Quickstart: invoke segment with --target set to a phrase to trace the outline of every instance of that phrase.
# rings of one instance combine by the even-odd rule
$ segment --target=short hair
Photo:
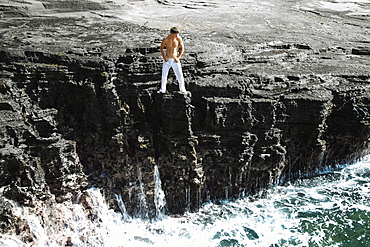
[[[180,32],[178,28],[177,27],[173,27],[170,29],[170,33],[179,33]]]

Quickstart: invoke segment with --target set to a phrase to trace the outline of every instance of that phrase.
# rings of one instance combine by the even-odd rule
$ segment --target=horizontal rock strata
[[[324,42],[252,42],[242,36],[231,38],[212,33],[200,37],[194,33],[185,33],[186,54],[182,61],[188,93],[184,94],[177,91],[177,83],[172,71],[169,77],[168,94],[156,94],[160,79],[161,61],[158,46],[165,31],[113,20],[106,23],[91,22],[90,18],[62,18],[45,17],[11,20],[2,19],[0,58],[0,146],[1,150],[0,183],[1,224],[3,231],[22,231],[22,224],[12,213],[13,204],[32,207],[41,202],[54,205],[62,202],[87,200],[81,192],[89,186],[101,187],[111,206],[118,210],[114,195],[121,195],[130,215],[150,218],[155,216],[153,172],[155,163],[159,168],[169,214],[177,214],[196,209],[206,201],[263,195],[264,189],[304,176],[315,175],[321,170],[353,162],[368,152],[370,133],[370,65],[366,43],[339,43],[330,47]]]

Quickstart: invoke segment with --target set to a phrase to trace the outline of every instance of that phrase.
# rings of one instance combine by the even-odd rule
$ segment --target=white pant
[[[167,62],[163,61],[162,74],[161,85],[161,89],[159,90],[161,93],[165,93],[166,91],[166,87],[168,74],[171,67],[172,67],[174,71],[179,84],[179,90],[182,92],[186,92],[183,74],[182,71],[182,69],[180,61],[177,62],[177,63],[173,60],[175,59],[169,59]]]

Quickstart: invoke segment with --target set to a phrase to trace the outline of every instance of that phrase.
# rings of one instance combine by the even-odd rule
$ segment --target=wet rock
[[[111,207],[119,211],[115,195],[122,196],[127,212],[133,216],[150,218],[155,217],[153,167],[158,164],[169,213],[176,214],[196,210],[206,201],[261,195],[264,189],[302,176],[313,175],[320,169],[354,161],[369,151],[370,120],[369,73],[368,49],[353,41],[355,36],[363,31],[361,20],[345,15],[340,18],[324,18],[338,13],[323,11],[319,16],[307,9],[317,5],[290,6],[294,3],[277,3],[265,9],[254,3],[246,11],[236,0],[227,5],[219,1],[201,4],[172,1],[155,2],[135,1],[136,7],[120,16],[129,6],[120,6],[120,10],[112,10],[114,3],[67,2],[61,3],[31,4],[27,16],[39,14],[37,18],[15,18],[22,13],[19,6],[3,7],[6,12],[1,20],[0,77],[0,145],[1,151],[0,181],[1,204],[5,205],[0,213],[4,229],[22,229],[22,222],[12,215],[12,203],[37,208],[39,204],[52,206],[62,202],[79,200],[88,213],[92,206],[82,192],[87,186],[101,187]],[[182,62],[188,94],[180,94],[175,76],[170,72],[167,94],[157,94],[162,62],[158,48],[165,31],[153,26],[156,21],[145,23],[139,15],[127,22],[122,20],[134,16],[136,9],[148,8],[148,15],[164,5],[177,6],[184,15],[183,34],[186,50]],[[211,16],[220,6],[231,12],[235,11],[241,16],[232,22],[224,21],[231,15]],[[195,16],[188,8],[206,9],[207,14]],[[326,27],[316,23],[317,18],[325,22]],[[248,28],[252,17],[255,29]],[[151,243],[150,239],[138,238],[142,242]],[[260,18],[261,12],[272,20]],[[219,19],[231,25],[217,24]],[[90,219],[96,219],[95,213],[90,212]],[[343,35],[349,25],[351,32]],[[83,10],[95,12],[67,12]],[[274,11],[274,5],[279,6],[279,11]],[[62,18],[56,12],[64,12]],[[245,27],[233,30],[238,25]],[[341,34],[337,40],[332,37]]]

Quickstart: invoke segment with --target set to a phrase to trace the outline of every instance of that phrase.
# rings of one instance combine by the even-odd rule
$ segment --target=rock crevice
[[[4,231],[22,231],[20,220],[11,213],[15,204],[35,209],[40,204],[56,205],[67,201],[88,203],[82,191],[90,186],[101,188],[111,207],[120,210],[115,197],[121,196],[129,215],[146,218],[156,217],[154,167],[158,167],[169,214],[177,214],[197,210],[204,202],[263,195],[266,188],[304,176],[316,175],[321,169],[334,168],[339,165],[353,162],[369,152],[370,124],[370,79],[366,48],[351,46],[316,47],[317,43],[306,44],[295,41],[250,44],[245,37],[223,37],[219,34],[212,32],[203,37],[192,34],[183,35],[189,51],[182,60],[188,94],[177,92],[178,85],[172,71],[169,77],[168,94],[156,94],[160,79],[161,61],[158,48],[161,31],[121,22],[110,21],[111,26],[95,25],[87,36],[85,28],[90,24],[84,18],[60,19],[50,18],[61,33],[54,34],[37,19],[23,20],[17,33],[10,26],[1,31],[3,45],[0,49],[0,144],[1,152],[0,181],[1,226]],[[83,43],[77,44],[81,37],[62,42],[76,22],[76,31],[85,35]],[[197,45],[201,37],[212,49]],[[38,37],[40,30],[49,37],[45,40]],[[133,45],[131,38],[140,36]],[[118,41],[116,29],[122,38]],[[98,39],[103,32],[105,38]]]

